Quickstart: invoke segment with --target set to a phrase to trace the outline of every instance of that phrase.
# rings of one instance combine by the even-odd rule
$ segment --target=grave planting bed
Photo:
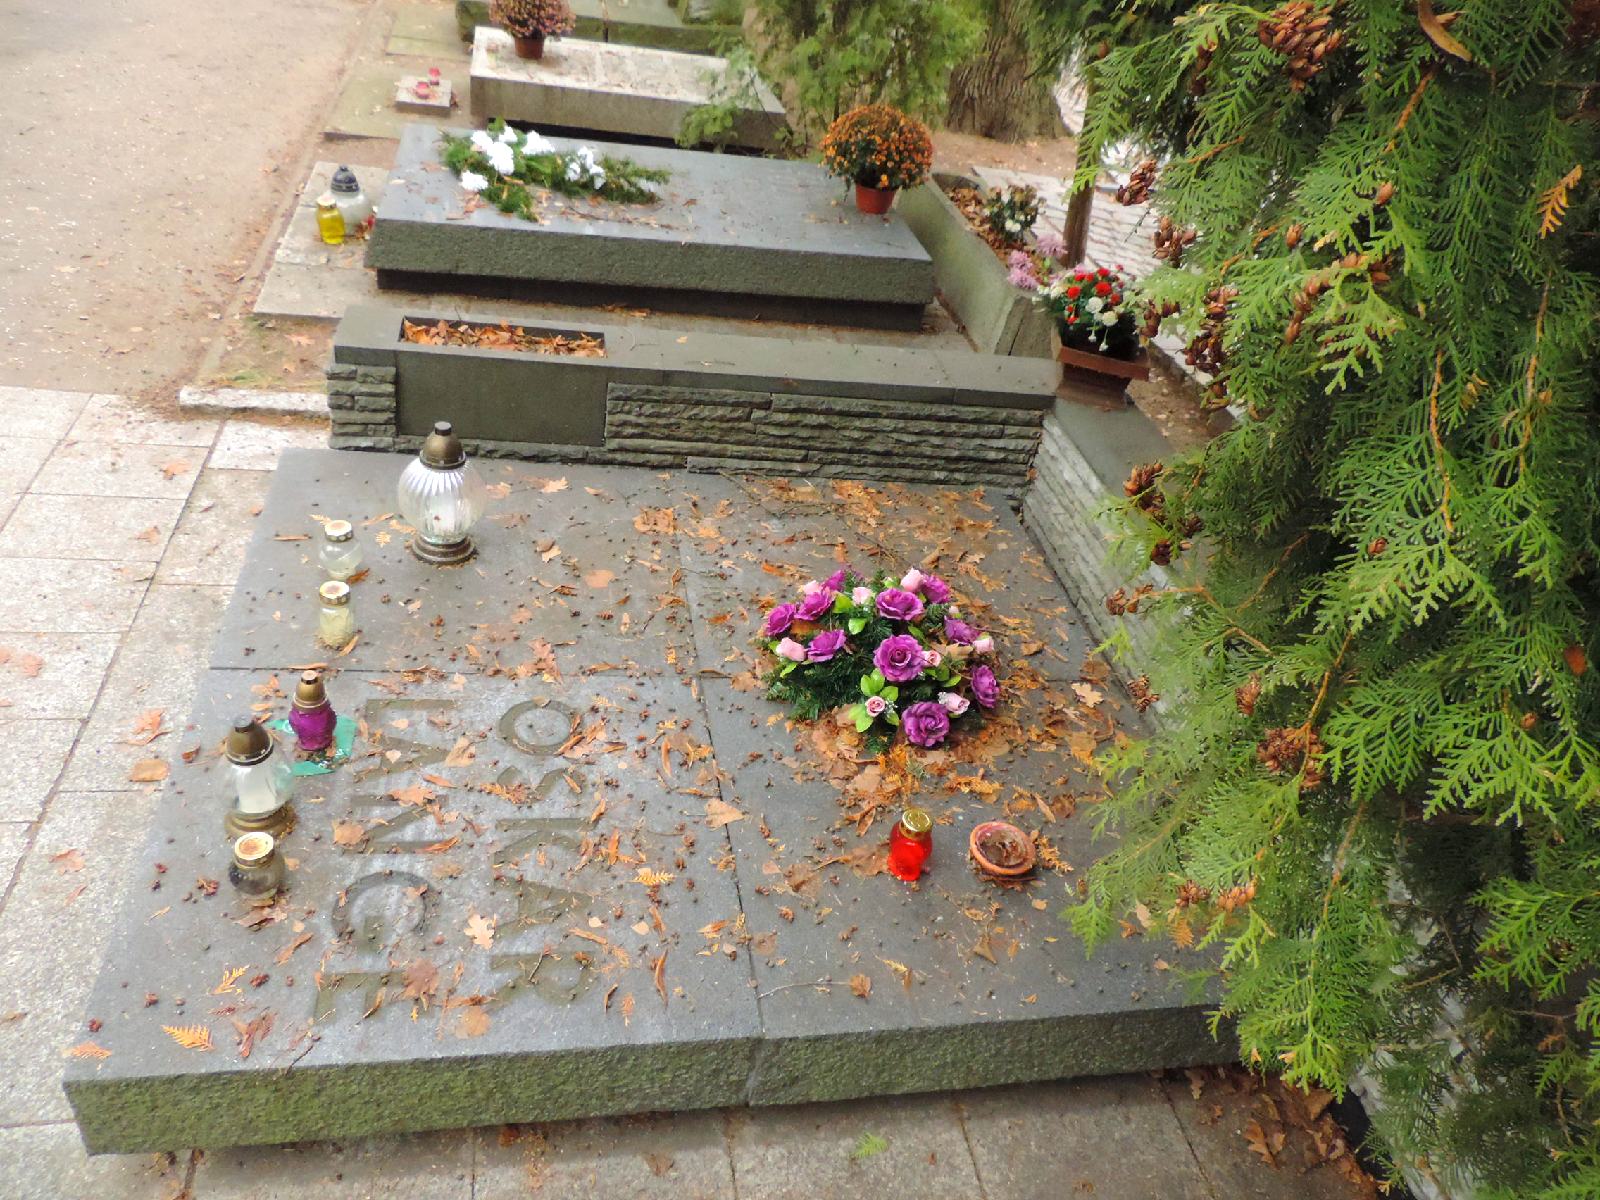
[[[518,323],[541,336],[587,337],[603,344],[604,356],[581,357],[409,342],[402,336],[404,322],[427,325],[442,319],[498,325],[492,316],[430,314],[379,306],[351,307],[336,332],[329,384],[335,448],[415,450],[436,419],[449,419],[477,454],[600,463],[958,483],[987,482],[1020,487],[1027,475],[1056,380],[1046,360],[725,334],[679,333],[646,325],[573,328]]]
[[[453,570],[427,567],[410,557],[392,511],[402,457],[290,450],[279,468],[167,783],[139,874],[89,1003],[93,1048],[70,1061],[65,1088],[90,1151],[149,1151],[727,1104],[785,1103],[1175,1066],[1229,1057],[1207,1034],[1205,1010],[1142,939],[1117,940],[1090,961],[1059,916],[1091,855],[1088,821],[1095,791],[1076,765],[1128,715],[1086,652],[1079,620],[1009,510],[978,489],[964,491],[709,477],[576,465],[484,464],[494,501],[473,560]],[[948,576],[970,617],[995,632],[1006,655],[1004,707],[985,728],[943,750],[917,753],[917,777],[886,770],[832,726],[793,726],[760,694],[749,633],[765,603],[846,560],[865,571],[916,561]],[[296,668],[329,656],[314,643],[317,516],[354,519],[371,569],[354,587],[359,639],[330,663],[329,695],[360,727],[350,763],[301,782],[285,851],[290,888],[272,908],[250,912],[226,882],[228,786],[216,747],[235,711],[283,715]],[[1001,815],[1039,834],[1049,869],[1005,890],[975,877],[962,852],[973,823]],[[937,820],[932,868],[914,888],[881,873],[882,843],[907,786]]]
[[[533,222],[483,204],[473,205],[439,157],[439,132],[431,126],[413,125],[405,129],[369,241],[366,264],[376,270],[380,287],[429,292],[465,292],[577,304],[615,303],[755,318],[918,330],[934,294],[933,262],[901,218],[858,214],[841,186],[814,163],[589,142],[596,152],[668,170],[658,203],[645,204],[598,203],[551,194]],[[551,138],[558,149],[574,149],[581,143]]]

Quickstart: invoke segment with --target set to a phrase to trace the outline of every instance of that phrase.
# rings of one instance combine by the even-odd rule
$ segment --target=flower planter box
[[[336,333],[328,379],[334,448],[415,451],[435,420],[450,420],[475,455],[545,460],[931,483],[987,483],[1020,489],[1027,479],[1043,416],[1055,399],[1054,369],[1047,360],[719,334],[587,325],[581,329],[516,322],[539,335],[583,333],[604,343],[605,357],[581,357],[406,342],[402,321],[498,324],[492,312],[476,317],[357,305],[350,308]]]
[[[1010,283],[1007,270],[946,195],[946,186],[979,185],[955,175],[936,174],[932,179],[901,194],[897,210],[933,259],[935,283],[944,300],[982,353],[1050,358],[1052,328],[1049,316],[1030,295]]]
[[[1074,349],[1061,344],[1058,336],[1054,336],[1054,356],[1062,365],[1062,392],[1069,398],[1105,406],[1119,406],[1130,402],[1125,394],[1128,382],[1148,380],[1150,372],[1148,352],[1142,347],[1135,359],[1117,359],[1103,353]]]

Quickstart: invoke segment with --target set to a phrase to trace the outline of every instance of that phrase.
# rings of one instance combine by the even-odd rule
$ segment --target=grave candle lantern
[[[356,540],[351,522],[344,520],[328,521],[324,527],[324,537],[319,549],[319,563],[330,578],[339,581],[346,581],[359,570],[363,560],[361,544]]]
[[[332,176],[331,193],[342,217],[347,235],[363,235],[374,215],[373,205],[366,197],[354,172],[347,166],[341,164]]]
[[[319,640],[329,647],[342,649],[356,633],[355,616],[350,603],[351,591],[348,583],[334,580],[323,583],[318,590],[320,606],[318,633]]]
[[[314,753],[326,750],[332,744],[337,717],[329,699],[320,672],[309,670],[302,674],[294,696],[288,720],[302,751]]]
[[[928,813],[921,808],[907,808],[890,834],[887,865],[889,872],[903,881],[914,881],[919,878],[931,853],[932,845],[931,831],[932,821]]]
[[[468,533],[483,511],[488,493],[482,480],[467,458],[463,447],[449,422],[436,422],[432,434],[424,441],[417,459],[407,466],[398,483],[398,506],[414,532],[410,545],[413,553],[421,560],[436,564],[457,564],[471,557],[476,549]]]
[[[266,832],[245,833],[236,839],[233,846],[233,860],[228,873],[230,882],[250,906],[264,906],[271,903],[283,886],[286,866],[277,851],[275,839]]]
[[[251,716],[237,717],[226,743],[225,754],[232,767],[235,789],[235,802],[225,818],[225,827],[231,836],[265,832],[280,836],[292,825],[291,801],[293,786],[293,765],[274,753],[274,743],[268,731]]]

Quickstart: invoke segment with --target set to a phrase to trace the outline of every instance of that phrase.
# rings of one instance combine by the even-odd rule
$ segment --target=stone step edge
[[[177,407],[184,412],[208,415],[230,415],[240,413],[305,416],[327,416],[329,412],[328,396],[321,392],[275,391],[235,388],[205,388],[184,385],[179,391]]]

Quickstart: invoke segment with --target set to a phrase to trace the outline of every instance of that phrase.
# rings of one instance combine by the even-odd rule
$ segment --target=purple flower
[[[946,618],[944,625],[944,634],[947,640],[956,644],[971,645],[977,637],[976,631],[967,623],[958,619]]]
[[[942,662],[942,654],[938,651],[930,648],[924,650],[923,655],[924,665],[930,669],[939,667]]]
[[[923,670],[923,650],[917,639],[909,635],[896,635],[884,640],[874,652],[873,661],[886,680],[896,683],[908,682],[918,677]]]
[[[956,693],[947,691],[939,693],[937,699],[939,704],[953,717],[958,717],[965,713],[970,706],[970,701]]]
[[[792,604],[784,604],[776,607],[767,614],[763,629],[764,633],[771,638],[777,636],[788,630],[792,624],[796,614],[797,606]]]
[[[973,643],[973,649],[975,653],[982,654],[992,653],[994,650],[994,642],[992,636],[984,635],[976,639]]]
[[[808,621],[817,621],[831,610],[837,593],[824,587],[804,597],[795,614],[798,619]]]
[[[795,662],[804,662],[807,656],[806,648],[793,639],[785,637],[775,646],[775,652],[780,656]]]
[[[903,576],[900,582],[900,588],[913,593],[919,590],[925,577],[919,569],[911,567]]]
[[[921,701],[907,707],[901,715],[902,727],[909,742],[920,747],[933,747],[943,743],[950,730],[950,717],[946,710],[936,701]]]
[[[843,648],[847,634],[842,630],[826,630],[819,633],[812,639],[807,648],[807,656],[811,662],[825,662],[830,660]]]
[[[876,609],[881,616],[893,620],[911,621],[921,616],[924,610],[923,601],[911,592],[896,588],[887,588],[878,594],[876,601]]]
[[[937,576],[932,574],[923,576],[921,592],[924,598],[930,603],[941,604],[948,603],[951,598],[951,590],[947,583]]]
[[[1033,290],[1041,287],[1041,282],[1031,263],[1012,267],[1008,273],[1008,281],[1015,287],[1027,290]]]
[[[874,593],[870,587],[858,585],[852,591],[851,595],[853,604],[858,607],[867,607],[873,603]]]
[[[843,590],[849,568],[842,568],[831,575],[823,582],[823,586],[835,592],[839,592]]]
[[[970,682],[974,697],[981,706],[987,709],[993,709],[999,701],[1000,687],[991,668],[987,666],[979,666],[973,671]]]
[[[881,715],[886,711],[888,704],[881,695],[868,697],[863,704],[867,712],[875,718]]]
[[[1015,249],[1009,252],[1007,260],[1007,266],[1014,269],[1031,265],[1031,257],[1023,250],[1019,249]]]
[[[1065,242],[1061,235],[1052,230],[1048,230],[1037,236],[1036,241],[1038,252],[1049,259],[1057,259],[1065,252]]]

